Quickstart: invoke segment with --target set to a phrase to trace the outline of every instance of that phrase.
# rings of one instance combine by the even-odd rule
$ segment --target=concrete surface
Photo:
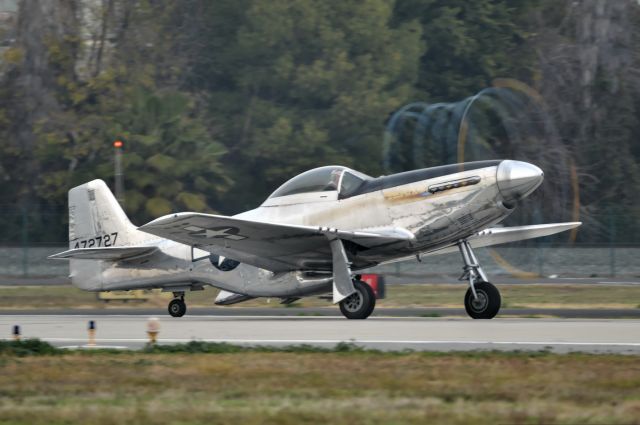
[[[209,307],[188,307],[188,314],[192,316],[258,316],[267,317],[296,316],[300,317],[309,316],[340,316],[338,308],[333,306],[323,307],[287,307],[283,306],[275,307],[213,306]],[[502,308],[497,318],[515,317],[532,318],[532,316],[539,317],[609,319],[640,319],[640,308],[612,309],[595,308],[591,309],[551,308]],[[133,306],[122,307],[110,306],[104,309],[90,308],[66,309],[62,308],[46,309],[0,309],[0,315],[30,316],[35,315],[61,315],[100,316],[119,315],[142,316],[168,316],[167,309],[163,307]],[[461,317],[468,318],[464,308],[432,307],[407,307],[387,308],[377,307],[373,313],[373,317]]]
[[[476,350],[548,350],[556,352],[576,351],[598,353],[609,352],[640,355],[640,320],[542,319],[497,319],[489,320],[422,318],[372,318],[362,321],[353,321],[338,317],[269,317],[255,316],[233,317],[187,315],[183,318],[159,317],[161,327],[158,341],[163,344],[182,343],[197,340],[238,344],[280,346],[306,344],[330,347],[340,342],[351,342],[361,346],[385,350],[463,351]],[[12,325],[21,325],[23,337],[39,338],[58,346],[73,346],[87,344],[87,321],[95,319],[97,328],[97,344],[104,346],[117,346],[140,349],[146,342],[146,316],[123,315],[2,315],[0,319],[0,337],[11,338]]]

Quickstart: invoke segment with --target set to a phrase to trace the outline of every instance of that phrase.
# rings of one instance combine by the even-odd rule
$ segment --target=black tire
[[[468,315],[474,319],[491,319],[496,316],[500,309],[501,303],[501,297],[497,288],[492,284],[488,282],[478,282],[474,285],[478,300],[474,300],[473,293],[470,287],[467,291],[465,297],[465,309]]]
[[[186,312],[186,304],[183,300],[179,299],[174,299],[169,303],[168,307],[168,311],[169,313],[172,317],[183,317]]]
[[[354,280],[353,282],[356,292],[339,303],[341,313],[348,319],[365,319],[369,317],[375,308],[376,300],[375,295],[371,287],[367,284],[359,280]]]

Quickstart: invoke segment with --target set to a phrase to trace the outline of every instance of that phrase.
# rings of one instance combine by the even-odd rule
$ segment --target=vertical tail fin
[[[104,181],[100,180],[95,180],[71,189],[68,194],[69,208],[69,245],[71,249],[84,248],[115,247],[130,246],[142,242],[147,238],[146,234],[140,231],[131,223]],[[104,271],[111,266],[104,261],[97,259],[78,259],[71,257],[65,257],[70,259],[69,265],[70,271],[69,276],[73,285],[88,291],[99,291],[104,289]]]
[[[69,206],[69,248],[84,248],[110,246],[124,246],[133,244],[140,241],[144,238],[144,233],[137,231],[135,226],[131,223],[105,182],[101,180],[94,180],[69,190],[68,194]]]

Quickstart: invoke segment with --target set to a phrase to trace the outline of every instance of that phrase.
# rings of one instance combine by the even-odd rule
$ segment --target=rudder
[[[68,194],[69,208],[69,248],[86,248],[130,245],[141,241],[144,237],[129,220],[114,196],[104,181],[100,180],[94,180],[71,189]]]

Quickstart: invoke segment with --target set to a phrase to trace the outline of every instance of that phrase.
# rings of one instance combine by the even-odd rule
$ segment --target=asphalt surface
[[[488,320],[425,318],[372,318],[362,321],[347,320],[341,317],[330,317],[198,316],[188,315],[182,318],[160,317],[159,344],[185,343],[194,340],[250,345],[284,346],[306,344],[331,347],[341,342],[349,342],[364,347],[385,350],[462,351],[489,350],[575,352],[640,354],[640,320],[544,319],[517,319],[501,318]],[[141,315],[0,315],[0,334],[9,338],[14,324],[20,325],[23,337],[40,338],[57,346],[76,347],[87,344],[87,327],[89,319],[96,322],[96,344],[101,347],[140,348],[147,342],[146,329],[148,317]]]
[[[231,317],[254,316],[268,317],[339,316],[338,307],[308,307],[304,308],[294,307],[229,307],[213,306],[209,308],[188,308],[188,314],[192,316],[210,316]],[[516,317],[529,318],[538,317],[609,319],[640,319],[640,309],[579,309],[557,308],[521,308],[515,309],[503,308],[499,314],[499,318]],[[105,309],[22,309],[18,310],[0,309],[0,315],[30,316],[35,315],[87,315],[98,316],[119,315],[142,316],[156,316],[160,317],[168,315],[166,308],[130,307],[122,308],[110,307]],[[419,307],[403,307],[401,308],[376,308],[372,317],[462,317],[467,318],[464,308]]]

